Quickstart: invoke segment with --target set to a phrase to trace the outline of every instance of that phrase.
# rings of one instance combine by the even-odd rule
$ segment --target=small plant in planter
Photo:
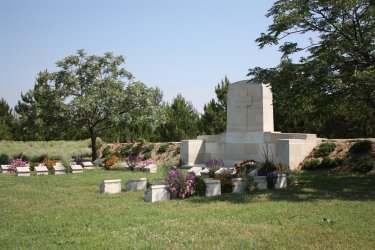
[[[10,163],[9,172],[13,173],[16,172],[16,168],[19,167],[27,167],[27,161],[26,161],[21,157],[19,158],[15,158],[10,161]]]
[[[240,163],[236,163],[234,166],[236,171],[237,176],[245,176],[250,174],[250,172],[254,170],[258,167],[259,163],[253,160],[247,160]]]
[[[108,157],[104,162],[105,169],[110,170],[112,167],[113,166],[119,161],[119,157],[116,156],[116,155],[112,155]]]
[[[42,162],[42,164],[46,166],[49,172],[52,173],[53,171],[53,167],[56,165],[57,161],[53,159],[49,159],[48,157],[45,157]]]
[[[214,175],[216,176],[213,178],[216,180],[220,180],[221,184],[221,193],[232,193],[233,191],[234,185],[231,179],[231,174],[226,172],[223,173]]]
[[[215,172],[219,169],[225,166],[223,160],[219,159],[220,160],[212,159],[205,162],[206,167],[209,169],[209,176],[210,178],[214,178],[215,176]]]
[[[194,192],[193,186],[196,176],[194,172],[190,172],[188,176],[185,177],[181,170],[176,169],[172,169],[168,174],[164,182],[166,184],[169,186],[169,190],[171,195],[171,199],[183,199],[192,195]]]
[[[203,178],[199,177],[196,177],[196,178],[193,184],[194,195],[199,196],[205,196],[206,186],[206,185]]]

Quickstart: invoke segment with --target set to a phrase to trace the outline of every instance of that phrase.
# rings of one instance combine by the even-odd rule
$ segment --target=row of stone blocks
[[[30,176],[31,174],[30,168],[27,166],[25,167],[17,167],[16,170],[16,176]],[[49,173],[48,169],[45,165],[34,166],[34,171],[36,175],[48,175]],[[56,175],[66,174],[66,169],[63,165],[59,164],[55,166],[53,166],[52,173]],[[71,173],[75,174],[76,173],[83,173],[83,167],[80,165],[71,165]],[[9,173],[9,165],[1,165],[0,168],[1,173]],[[90,167],[85,167],[85,169],[93,169]]]
[[[125,186],[125,191],[146,190],[145,192],[144,201],[148,202],[152,202],[168,200],[170,199],[170,194],[169,190],[168,185],[153,185],[147,189],[147,178],[136,178],[128,180]],[[105,193],[112,194],[120,193],[122,189],[121,179],[115,179],[111,180],[104,180],[101,184],[99,189],[101,193]],[[220,180],[206,179],[205,180],[206,187],[205,196],[209,197],[221,195],[221,184]],[[246,186],[246,180],[243,178],[237,178],[233,179],[234,186],[233,193],[241,193],[245,192]],[[253,177],[258,189],[262,190],[267,189],[267,182],[265,176],[256,176],[258,177]],[[286,176],[284,175],[278,178],[276,183],[275,188],[282,188],[286,187]]]

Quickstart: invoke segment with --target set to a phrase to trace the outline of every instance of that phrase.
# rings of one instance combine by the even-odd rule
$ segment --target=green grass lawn
[[[106,195],[99,193],[99,185],[102,180],[109,178],[121,178],[124,184],[128,179],[137,177],[160,178],[160,175],[115,171],[94,170],[80,175],[42,176],[21,177],[5,174],[0,175],[0,249],[7,249],[148,249],[375,249],[375,177],[359,175],[345,175],[321,173],[298,173],[299,186],[283,190],[261,191],[251,194],[228,194],[213,198],[196,197],[183,200],[177,200],[155,203],[147,203],[143,201],[144,192],[124,192],[114,195]]]

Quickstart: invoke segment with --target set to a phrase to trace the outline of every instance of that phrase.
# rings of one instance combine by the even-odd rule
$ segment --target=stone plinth
[[[155,164],[151,164],[145,167],[144,168],[144,172],[153,173],[157,173],[157,165]]]
[[[0,173],[9,173],[9,169],[10,165],[0,165]]]
[[[181,151],[180,156],[181,156],[181,160],[183,165],[193,165],[198,164],[202,162],[204,162],[204,156],[205,152],[204,147],[204,141],[202,140],[183,140],[180,147]]]
[[[201,176],[202,167],[194,167],[190,168],[187,172],[189,172],[187,173],[194,172],[196,176]]]
[[[233,189],[233,193],[244,193],[246,190],[246,179],[244,178],[236,178],[232,179],[232,181],[234,185]]]
[[[94,169],[94,164],[93,166],[92,162],[86,161],[87,162],[82,162],[82,165],[85,170],[90,170]]]
[[[153,202],[169,200],[170,198],[170,193],[168,189],[169,188],[168,185],[153,185],[145,191],[144,201],[147,202]]]
[[[208,197],[221,195],[221,184],[220,180],[205,179],[204,181],[206,185],[206,191],[205,196]]]
[[[133,191],[142,190],[146,190],[147,186],[147,179],[145,178],[133,178],[128,180],[125,186],[125,191]]]
[[[275,176],[276,180],[275,187],[277,189],[286,188],[287,186],[287,175],[285,174],[279,173]]]
[[[16,176],[30,176],[30,171],[29,167],[16,167]]]
[[[267,190],[267,183],[266,176],[254,176],[256,177],[252,177],[254,181],[256,184],[258,190]]]
[[[83,173],[83,167],[80,165],[75,164],[71,165],[71,170],[73,174],[79,173]]]
[[[114,194],[119,193],[121,192],[121,188],[122,184],[121,183],[121,179],[113,179],[111,180],[104,180],[100,185],[100,193]]]
[[[55,164],[57,165],[53,166],[53,170],[52,168],[53,174],[57,175],[66,174],[66,169],[63,165],[59,164]]]
[[[47,167],[43,165],[38,165],[40,166],[36,166],[35,165],[34,170],[37,176],[38,175],[48,175],[49,173],[48,169]]]

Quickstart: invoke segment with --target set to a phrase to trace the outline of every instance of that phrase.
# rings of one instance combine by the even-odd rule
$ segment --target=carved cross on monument
[[[241,92],[240,93],[239,100],[236,100],[235,102],[235,106],[239,108],[245,108],[246,110],[246,127],[248,131],[249,129],[249,117],[250,119],[249,112],[249,106],[251,106],[253,102],[252,96],[249,96],[248,91],[249,90],[245,90]]]

